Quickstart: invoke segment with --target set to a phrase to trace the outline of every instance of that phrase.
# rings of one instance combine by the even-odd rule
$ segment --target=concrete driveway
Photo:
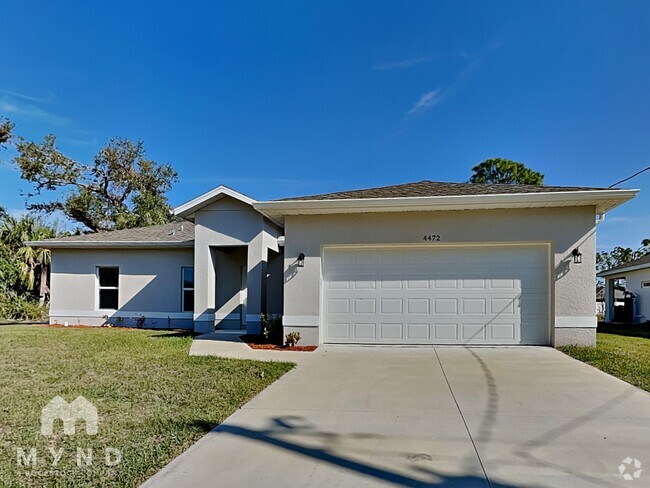
[[[318,351],[246,405],[146,483],[147,487],[276,487],[451,486],[468,487],[539,487],[650,486],[650,395],[550,348],[519,347],[505,348],[429,348],[333,347]],[[641,477],[627,482],[619,472],[620,462],[629,456],[643,462]]]

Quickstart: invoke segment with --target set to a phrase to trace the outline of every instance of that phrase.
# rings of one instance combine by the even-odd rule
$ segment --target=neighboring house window
[[[98,285],[98,301],[99,309],[104,309],[117,310],[119,303],[119,267],[97,267]]]
[[[194,312],[194,268],[190,267],[182,267],[182,312]]]
[[[650,281],[646,281],[642,282],[642,287],[645,288],[650,288]]]

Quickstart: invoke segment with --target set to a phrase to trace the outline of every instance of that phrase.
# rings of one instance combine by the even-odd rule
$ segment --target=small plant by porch
[[[285,341],[283,343],[283,328],[281,315],[265,314],[261,314],[262,333],[258,335],[256,334],[246,334],[241,336],[240,339],[253,349],[259,349],[285,351],[300,351],[307,352],[316,350],[318,346],[299,346],[300,334],[296,332],[290,332],[284,337]]]

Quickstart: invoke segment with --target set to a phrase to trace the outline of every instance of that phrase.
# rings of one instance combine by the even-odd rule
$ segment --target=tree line
[[[610,251],[597,252],[596,256],[596,265],[598,271],[603,271],[641,258],[647,255],[650,255],[650,237],[642,240],[640,247],[635,250],[629,247],[616,246]]]

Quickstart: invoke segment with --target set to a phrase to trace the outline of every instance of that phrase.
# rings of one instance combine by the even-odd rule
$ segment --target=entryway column
[[[260,316],[264,309],[263,291],[265,287],[266,269],[265,253],[263,253],[262,236],[260,235],[251,242],[248,247],[247,262],[247,284],[246,313],[246,325],[247,333],[252,334],[259,334],[261,331],[261,320]]]
[[[196,246],[195,251],[194,263],[195,277],[194,310],[194,328],[195,332],[205,333],[214,331],[215,293],[215,267],[213,249],[208,246]]]

